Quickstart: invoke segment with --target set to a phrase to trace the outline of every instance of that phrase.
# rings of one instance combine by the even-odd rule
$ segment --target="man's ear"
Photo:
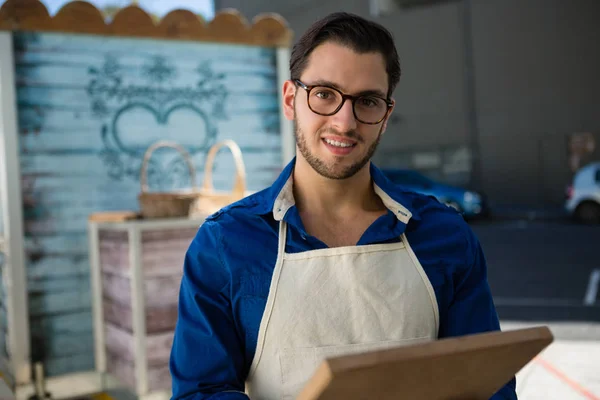
[[[393,99],[391,99],[392,105],[390,109],[388,111],[387,115],[384,120],[381,132],[382,134],[386,131],[388,122],[395,107],[395,100]]]
[[[294,102],[296,91],[296,87],[294,83],[290,80],[286,80],[284,84],[282,89],[283,99],[283,109],[285,117],[289,120],[294,120],[295,113],[294,106]]]

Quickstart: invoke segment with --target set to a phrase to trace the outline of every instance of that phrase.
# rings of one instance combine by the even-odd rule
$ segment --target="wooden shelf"
[[[203,219],[137,219],[134,212],[94,214],[89,219],[91,270],[96,357],[96,368],[98,372],[117,379],[140,398],[170,391],[171,382],[168,363],[177,316],[177,304],[185,254]]]

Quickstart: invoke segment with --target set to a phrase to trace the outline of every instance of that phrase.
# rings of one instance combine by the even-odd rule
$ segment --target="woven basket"
[[[224,207],[245,197],[248,193],[246,190],[246,173],[241,150],[235,142],[231,140],[224,140],[213,145],[210,149],[208,153],[205,165],[204,183],[193,203],[190,213],[191,217],[210,215]],[[233,156],[236,170],[234,185],[231,192],[218,191],[214,189],[212,180],[213,166],[215,157],[218,152],[223,146],[228,147]]]
[[[196,185],[196,174],[188,152],[181,146],[176,143],[167,141],[158,141],[149,147],[145,152],[141,168],[141,192],[138,196],[141,214],[143,218],[163,218],[184,217],[188,216],[192,205],[199,195]],[[178,150],[184,158],[189,170],[192,186],[191,190],[184,190],[172,192],[148,192],[147,179],[147,170],[148,162],[153,152],[158,149],[165,147],[169,147]]]

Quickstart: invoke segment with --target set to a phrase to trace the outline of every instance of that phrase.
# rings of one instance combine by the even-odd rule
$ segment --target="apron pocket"
[[[283,400],[295,400],[304,387],[316,372],[317,369],[326,358],[367,352],[430,341],[430,337],[418,338],[346,345],[300,348],[285,348],[281,350],[279,358],[282,376],[282,386]]]

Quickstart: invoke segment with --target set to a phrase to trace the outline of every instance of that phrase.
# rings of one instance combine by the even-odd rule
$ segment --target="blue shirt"
[[[283,189],[293,171],[295,159],[289,163],[272,186],[224,208],[207,218],[199,229],[185,256],[184,271],[179,294],[179,311],[170,360],[172,380],[172,399],[203,400],[248,400],[243,392],[256,347],[259,328],[269,292],[269,288],[277,257],[279,221],[274,216]],[[391,182],[371,162],[370,171],[373,182],[396,204],[402,205],[397,209],[389,208],[389,212],[376,220],[364,233],[357,245],[397,242],[403,232],[434,288],[439,308],[439,338],[499,330],[499,322],[487,280],[486,263],[480,244],[469,226],[457,212],[430,197],[406,191]],[[288,224],[286,252],[292,253],[325,248],[325,244],[305,231],[297,209],[291,201],[283,218]],[[516,399],[514,377],[492,399]]]

